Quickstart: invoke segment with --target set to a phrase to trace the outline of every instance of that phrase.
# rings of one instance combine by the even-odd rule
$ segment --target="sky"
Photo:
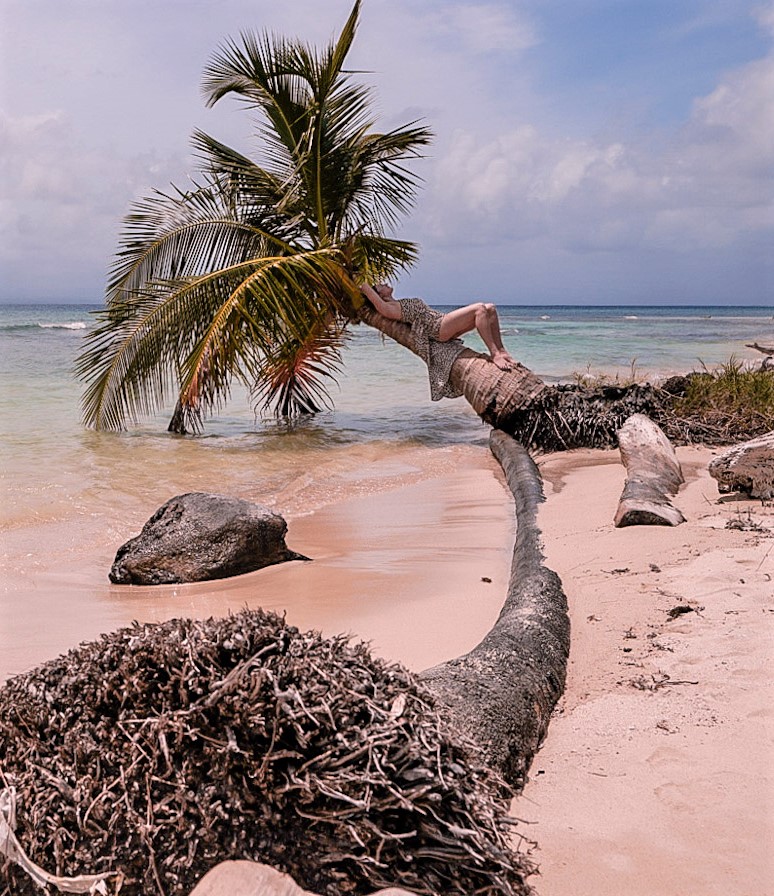
[[[520,304],[659,304],[774,305],[774,0],[533,0],[446,2],[439,0],[365,0],[350,63],[376,91],[379,131],[420,119],[436,134],[433,144],[415,169],[424,181],[414,209],[395,234],[420,244],[420,262],[395,286],[397,295],[420,295],[433,304],[486,300]],[[185,188],[197,173],[188,138],[196,127],[249,154],[256,155],[254,120],[229,98],[206,110],[200,90],[202,70],[219,45],[243,31],[272,31],[323,45],[336,35],[351,11],[349,0],[0,0],[0,302],[100,302],[123,220],[133,201],[172,184]]]

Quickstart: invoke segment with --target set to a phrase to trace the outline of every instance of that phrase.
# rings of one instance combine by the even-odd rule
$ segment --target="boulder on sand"
[[[140,534],[119,548],[109,575],[110,581],[117,584],[153,585],[198,582],[235,576],[289,560],[309,559],[289,550],[284,542],[288,526],[283,518],[264,506],[240,499],[204,493],[190,493],[173,498],[156,511],[144,526]]]

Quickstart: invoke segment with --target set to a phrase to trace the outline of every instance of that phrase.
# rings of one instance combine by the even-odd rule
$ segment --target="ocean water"
[[[2,446],[2,525],[26,525],[38,515],[47,518],[88,503],[88,498],[103,489],[135,496],[144,493],[144,483],[178,482],[181,464],[188,468],[191,490],[209,478],[211,465],[224,466],[231,487],[277,495],[294,486],[293,513],[325,499],[324,488],[298,490],[299,476],[312,483],[316,472],[339,471],[354,489],[371,450],[389,448],[397,454],[458,444],[486,444],[487,431],[463,399],[430,402],[424,364],[410,353],[365,326],[355,326],[345,351],[345,367],[331,390],[335,408],[293,425],[256,417],[247,397],[237,388],[222,415],[208,421],[202,436],[181,438],[167,434],[168,412],[121,433],[94,433],[80,425],[80,384],[73,375],[74,361],[94,320],[91,305],[0,305],[0,438]],[[763,356],[744,346],[754,341],[774,345],[774,308],[530,306],[499,306],[504,340],[513,355],[548,381],[568,380],[587,371],[628,376],[633,367],[644,379],[715,365],[734,357],[753,363]],[[471,348],[485,350],[476,334],[464,337]]]
[[[291,426],[255,416],[246,397],[237,390],[222,415],[207,422],[203,436],[179,437],[166,433],[167,412],[122,433],[98,433],[85,429],[80,423],[80,385],[73,376],[74,361],[94,320],[89,305],[0,306],[0,493],[3,499],[0,514],[0,655],[8,656],[24,639],[36,639],[45,627],[46,603],[39,595],[59,594],[63,603],[58,619],[66,619],[66,601],[77,592],[88,593],[96,609],[110,598],[105,577],[117,547],[137,531],[155,509],[174,495],[197,490],[232,494],[269,505],[288,517],[298,517],[347,497],[386,489],[396,482],[426,478],[445,468],[461,446],[485,448],[489,432],[462,399],[430,403],[425,367],[413,355],[364,326],[354,327],[345,352],[345,367],[332,391],[336,408]],[[561,381],[586,371],[628,374],[633,363],[640,375],[650,377],[720,364],[732,356],[757,362],[762,357],[744,343],[774,344],[774,308],[537,307],[501,305],[503,339],[515,357],[549,381]],[[19,665],[0,663],[0,680]],[[483,350],[476,336],[466,336],[469,346]]]

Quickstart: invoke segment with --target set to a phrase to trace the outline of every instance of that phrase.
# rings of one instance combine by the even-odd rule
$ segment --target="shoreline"
[[[369,458],[367,469],[341,489],[333,484],[334,500],[320,504],[317,484],[295,484],[284,495],[296,513],[274,507],[288,522],[287,545],[314,560],[284,563],[238,577],[188,585],[143,587],[110,585],[106,577],[113,555],[102,548],[88,559],[89,568],[47,569],[43,560],[35,560],[4,582],[7,626],[0,633],[0,682],[101,634],[134,622],[158,622],[177,616],[207,617],[258,606],[287,616],[288,622],[302,630],[315,629],[327,636],[346,633],[370,643],[374,652],[418,671],[465,650],[488,630],[499,612],[508,581],[515,523],[499,466],[487,448],[463,446],[458,450],[412,455],[417,467],[388,450]],[[140,529],[144,519],[127,525],[114,547]],[[24,613],[13,614],[14,600],[25,601]],[[310,498],[315,510],[301,511]],[[112,519],[106,528],[117,529]]]

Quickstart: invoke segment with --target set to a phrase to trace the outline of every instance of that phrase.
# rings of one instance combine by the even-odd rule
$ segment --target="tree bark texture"
[[[533,404],[537,398],[545,393],[549,388],[540,378],[520,363],[512,371],[503,371],[496,367],[488,356],[466,348],[456,360],[451,370],[450,381],[464,396],[479,416],[493,427],[498,428],[520,410]],[[362,320],[418,355],[410,326],[400,321],[395,321],[385,318],[368,305],[364,305],[359,313]]]
[[[732,447],[713,459],[709,466],[709,472],[718,482],[719,489],[726,492],[736,490],[746,493],[755,498],[768,499],[774,498],[774,431],[760,437]]]
[[[540,474],[526,450],[507,434],[493,430],[489,446],[502,467],[515,500],[517,533],[507,597],[495,625],[479,644],[468,653],[422,672],[419,678],[434,691],[449,715],[481,746],[486,761],[503,775],[506,781],[518,791],[523,788],[530,763],[546,735],[550,716],[564,688],[570,644],[570,626],[566,599],[559,576],[544,565],[541,535],[536,518],[538,505],[544,500]]]
[[[675,526],[685,521],[683,514],[672,503],[669,496],[676,494],[684,480],[681,468],[673,447],[661,429],[648,417],[642,414],[632,414],[618,432],[619,448],[622,460],[627,472],[627,477],[615,517],[616,528],[634,525],[666,525]]]

